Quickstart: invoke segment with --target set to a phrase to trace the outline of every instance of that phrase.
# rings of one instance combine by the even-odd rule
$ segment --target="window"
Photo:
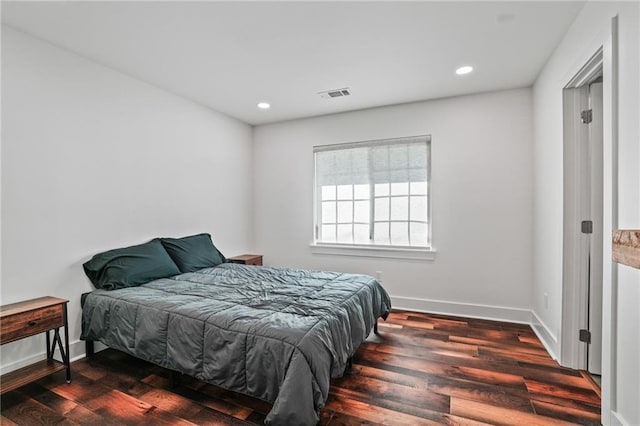
[[[430,136],[413,137],[314,147],[315,167],[315,243],[430,248],[430,207],[429,179],[430,171]]]

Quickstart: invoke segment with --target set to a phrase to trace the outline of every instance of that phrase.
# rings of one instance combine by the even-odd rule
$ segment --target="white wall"
[[[254,129],[254,192],[256,244],[267,264],[357,272],[371,274],[381,271],[383,284],[394,298],[395,306],[529,321],[531,280],[532,184],[532,150],[531,89],[520,89],[379,108],[259,126]],[[432,170],[433,244],[437,251],[436,260],[424,261],[335,256],[312,254],[308,245],[312,240],[313,216],[313,146],[318,145],[416,135],[432,134]],[[489,305],[497,308],[483,308],[476,305]]]
[[[80,265],[98,251],[145,242],[156,236],[180,236],[203,231],[212,233],[215,242],[224,253],[234,255],[250,249],[252,230],[252,138],[250,126],[4,26],[2,30],[2,270],[1,304],[5,304],[39,296],[50,295],[69,299],[71,342],[77,341],[80,331],[80,293],[91,291],[92,287]],[[29,362],[44,352],[43,338],[39,337],[2,346],[2,362],[5,370],[16,367],[20,361]],[[84,345],[76,344],[71,355],[82,353]]]
[[[640,8],[637,2],[616,3],[612,2],[588,2],[536,80],[533,92],[535,122],[534,163],[534,256],[533,309],[550,333],[560,337],[562,305],[562,88],[597,49],[605,44],[610,32],[610,19],[619,14],[619,166],[617,177],[619,184],[619,214],[617,218],[619,228],[640,229],[640,34]],[[640,425],[640,329],[640,271],[623,266],[614,266],[618,271],[617,295],[614,282],[605,298],[613,298],[617,303],[617,309],[604,321],[614,323],[613,346],[608,344],[605,330],[605,351],[610,351],[618,368],[610,373],[615,377],[605,377],[609,371],[603,371],[603,420],[605,424],[619,422]],[[549,309],[544,309],[543,294],[548,292],[550,299]],[[556,353],[561,345],[551,342]],[[607,384],[611,378],[612,388]]]

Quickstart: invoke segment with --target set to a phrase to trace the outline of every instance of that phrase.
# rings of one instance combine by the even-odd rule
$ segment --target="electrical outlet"
[[[382,283],[382,271],[376,271],[376,278],[379,283]]]
[[[544,308],[547,309],[549,308],[549,302],[548,293],[544,293]]]

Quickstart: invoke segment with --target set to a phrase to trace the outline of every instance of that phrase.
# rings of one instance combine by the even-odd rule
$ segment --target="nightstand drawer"
[[[6,343],[43,332],[51,329],[65,326],[64,322],[63,305],[50,306],[4,317],[0,324],[0,344]]]

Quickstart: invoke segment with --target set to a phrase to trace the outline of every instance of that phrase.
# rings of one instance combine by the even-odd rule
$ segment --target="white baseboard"
[[[71,361],[73,361],[86,357],[86,342],[84,341],[78,340],[70,344]],[[94,351],[96,353],[108,348],[108,347],[100,342],[94,342]]]
[[[611,411],[611,414],[612,426],[626,426],[631,424],[625,420],[623,416],[619,413],[615,411]]]
[[[46,359],[46,351],[41,352],[13,362],[0,366],[0,374],[5,374],[7,373]],[[70,361],[72,362],[85,357],[86,356],[85,341],[77,340],[69,343]],[[107,348],[108,347],[99,342],[95,342],[94,345],[95,352],[98,352]],[[61,362],[58,349],[56,350],[54,358]]]
[[[391,296],[393,308],[423,312],[443,314],[457,316],[473,318],[529,324],[546,349],[554,360],[559,360],[558,354],[559,350],[558,339],[538,316],[533,310],[487,305],[470,304],[454,302],[396,296]]]
[[[75,361],[79,359],[83,358],[86,356],[85,349],[85,342],[80,340],[76,340],[76,341],[70,343],[70,357],[71,361]]]
[[[404,309],[421,312],[442,314],[449,315],[491,320],[512,322],[517,323],[531,324],[531,311],[527,309],[514,308],[497,306],[473,304],[425,299],[396,296],[391,296],[392,303],[392,307],[396,309]]]
[[[0,367],[0,374],[4,374],[43,360],[46,359],[46,352],[43,352],[32,355],[22,359],[5,364]]]
[[[543,344],[545,348],[549,353],[554,360],[558,361],[560,360],[558,355],[559,351],[558,339],[555,335],[543,321],[539,317],[532,309],[531,314],[531,324],[532,328],[537,336]]]

